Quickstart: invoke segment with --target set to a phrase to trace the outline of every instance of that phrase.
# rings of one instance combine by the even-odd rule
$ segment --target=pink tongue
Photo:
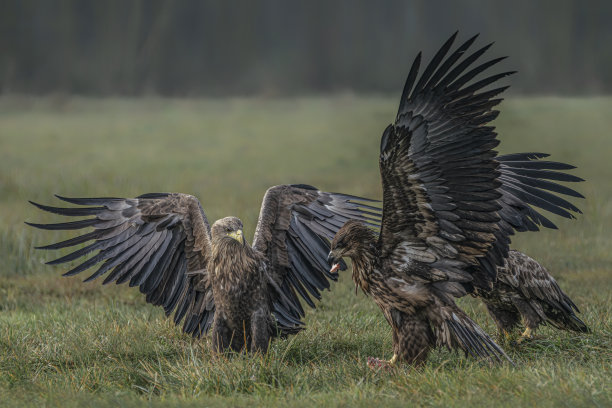
[[[330,270],[330,273],[333,273],[340,269],[340,265],[339,263],[335,263]]]

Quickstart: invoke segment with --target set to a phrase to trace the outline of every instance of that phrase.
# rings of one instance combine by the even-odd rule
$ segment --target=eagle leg
[[[538,301],[527,301],[515,297],[512,301],[523,318],[524,324],[527,329],[525,331],[521,336],[523,338],[532,338],[532,331],[535,331],[545,318],[544,312]]]
[[[231,331],[224,320],[215,316],[212,333],[212,348],[215,352],[219,353],[223,353],[227,348],[229,348],[232,340],[231,336],[232,332]]]
[[[490,315],[493,319],[498,329],[498,336],[500,340],[504,339],[507,341],[511,339],[513,330],[520,322],[521,316],[517,308],[513,305],[501,305],[499,299],[495,299],[495,301],[491,301],[485,300],[485,304]]]
[[[253,313],[251,320],[251,341],[249,351],[255,352],[266,353],[270,342],[272,323],[270,317],[270,312],[261,307]]]
[[[422,366],[426,360],[430,349],[433,336],[428,322],[420,317],[404,313],[393,307],[385,316],[392,326],[393,348],[394,353],[392,358],[387,361],[376,358],[369,357],[367,361],[368,366],[372,369],[381,369],[390,370],[400,361],[417,366]]]
[[[519,344],[524,341],[529,339],[533,339],[533,330],[530,328],[528,326],[517,341],[517,344]]]
[[[237,352],[241,351],[244,346],[244,334],[236,332],[230,328],[225,319],[222,318],[216,315],[213,325],[212,336],[212,347],[215,352],[222,353],[229,349]]]

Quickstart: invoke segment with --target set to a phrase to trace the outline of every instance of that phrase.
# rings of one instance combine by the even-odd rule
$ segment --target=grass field
[[[147,403],[153,406],[373,406],[437,405],[442,406],[610,406],[612,402],[612,158],[612,99],[512,99],[501,104],[502,114],[496,122],[501,136],[501,152],[542,151],[553,153],[553,159],[571,162],[579,167],[574,173],[588,180],[577,187],[588,199],[575,202],[585,213],[575,221],[558,220],[559,230],[516,236],[513,245],[543,262],[582,310],[582,318],[593,330],[588,336],[542,328],[543,338],[521,346],[505,346],[518,367],[488,367],[444,350],[434,352],[423,370],[401,367],[389,372],[373,372],[366,367],[366,356],[391,357],[391,333],[376,305],[361,294],[355,296],[349,274],[345,274],[306,319],[308,330],[289,339],[275,342],[266,357],[240,356],[228,359],[212,359],[206,340],[194,341],[165,319],[161,310],[146,304],[138,291],[121,286],[103,287],[97,282],[82,285],[79,278],[61,278],[62,269],[43,265],[58,254],[32,250],[34,246],[65,238],[64,234],[31,230],[22,221],[46,222],[57,218],[34,209],[26,200],[57,204],[54,193],[72,196],[134,196],[147,192],[170,191],[192,193],[200,199],[210,219],[235,214],[243,219],[247,236],[252,236],[263,192],[274,184],[304,182],[323,189],[380,198],[377,157],[380,133],[395,115],[396,99],[340,97],[275,100],[240,99],[222,100],[108,100],[0,98],[0,405],[73,406],[134,406]],[[495,330],[482,305],[471,298],[459,302],[489,333]]]

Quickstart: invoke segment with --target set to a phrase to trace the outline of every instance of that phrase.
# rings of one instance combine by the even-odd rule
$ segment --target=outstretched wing
[[[543,215],[540,210],[544,210],[566,218],[575,218],[574,213],[582,213],[577,207],[560,196],[561,195],[584,198],[581,194],[572,189],[550,180],[569,182],[575,182],[584,181],[580,178],[558,170],[569,170],[575,168],[571,165],[558,162],[539,160],[550,155],[543,153],[516,153],[497,157],[500,173],[499,179],[502,183],[499,189],[501,196],[498,201],[501,208],[498,212],[500,219],[498,223],[498,229],[495,233],[496,243],[482,261],[487,265],[491,265],[490,259],[498,259],[504,255],[504,251],[510,243],[510,237],[516,231],[538,231],[540,226],[556,229],[556,225]]]
[[[269,188],[264,197],[253,243],[253,247],[266,256],[276,319],[282,331],[289,333],[300,330],[303,324],[301,320],[304,313],[299,297],[312,307],[316,307],[311,297],[321,299],[320,291],[330,287],[329,280],[337,280],[337,273],[330,273],[327,258],[330,248],[330,241],[345,222],[351,219],[357,219],[374,226],[379,226],[380,218],[380,209],[363,203],[371,200],[343,194],[322,192],[311,186],[305,185],[282,185]]]
[[[577,207],[559,196],[564,195],[580,198],[584,198],[581,194],[570,188],[553,181],[572,182],[579,182],[584,180],[561,171],[574,169],[574,166],[559,162],[540,160],[549,156],[545,153],[517,153],[497,157],[500,167],[502,185],[500,189],[502,193],[500,214],[502,221],[508,223],[510,227],[518,231],[538,231],[540,226],[556,229],[556,225],[532,207],[536,207],[566,218],[575,218],[574,213],[582,213]]]
[[[83,220],[54,224],[27,224],[37,228],[49,230],[74,230],[92,227],[92,231],[61,242],[40,247],[47,250],[72,247],[91,241],[92,243],[48,263],[52,265],[78,260],[79,264],[63,275],[72,276],[98,265],[98,269],[84,281],[90,281],[108,273],[102,284],[129,282],[129,286],[138,286],[148,302],[163,307],[168,316],[175,310],[174,321],[177,325],[186,316],[183,326],[184,331],[198,337],[211,326],[214,313],[214,304],[208,278],[207,266],[211,252],[210,227],[199,201],[195,197],[184,194],[155,193],[143,195],[133,199],[117,198],[67,198],[58,196],[61,200],[86,207],[61,208],[31,203],[42,210],[66,216],[92,216]],[[82,258],[97,250],[95,255],[87,259]]]
[[[502,87],[476,93],[483,88],[512,73],[504,72],[486,77],[468,85],[476,76],[504,58],[497,58],[473,67],[474,62],[488,49],[490,44],[462,58],[477,37],[472,37],[445,58],[455,39],[456,33],[439,50],[417,81],[421,54],[415,59],[404,88],[396,121],[385,130],[381,142],[380,166],[383,185],[383,218],[381,234],[382,255],[388,257],[400,268],[410,261],[419,261],[430,265],[422,279],[435,281],[447,291],[457,295],[465,294],[464,287],[453,282],[469,282],[479,287],[488,288],[496,278],[496,265],[502,265],[508,250],[509,241],[505,235],[499,236],[500,185],[498,164],[494,148],[499,144],[493,127],[486,125],[499,114],[493,107],[502,100],[494,98],[507,87]]]

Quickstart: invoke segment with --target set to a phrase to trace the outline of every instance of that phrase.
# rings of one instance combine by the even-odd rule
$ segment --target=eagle
[[[574,191],[548,180],[577,181],[573,176],[548,169],[567,169],[567,164],[539,160],[546,154],[527,153],[499,156],[494,149],[499,143],[494,127],[489,124],[499,113],[493,109],[502,100],[497,97],[507,86],[490,89],[489,85],[515,72],[502,72],[482,78],[481,74],[505,58],[496,58],[483,63],[475,63],[492,44],[469,52],[477,36],[470,38],[449,54],[456,37],[456,32],[441,47],[419,77],[421,53],[415,58],[404,86],[396,119],[382,133],[379,161],[383,194],[383,207],[380,233],[376,232],[358,220],[349,220],[334,237],[328,259],[333,273],[340,268],[343,256],[351,259],[355,284],[379,306],[392,329],[393,353],[391,360],[369,359],[370,367],[387,366],[400,360],[415,365],[423,365],[431,349],[440,346],[463,351],[468,355],[494,362],[510,360],[503,350],[455,304],[454,298],[474,294],[502,292],[499,268],[516,261],[515,255],[508,256],[510,237],[515,231],[537,230],[539,225],[553,227],[533,206],[567,217],[574,217],[567,210],[580,211],[571,204],[548,191],[576,195]],[[536,282],[538,272],[529,270],[531,265],[523,263],[518,269]],[[529,292],[520,279],[517,285],[503,289],[507,291]],[[557,289],[537,283],[536,287],[546,292]]]
[[[300,298],[311,307],[315,307],[312,297],[321,299],[320,291],[330,287],[330,280],[337,280],[337,272],[330,272],[326,260],[332,237],[347,220],[357,220],[375,226],[380,221],[380,209],[364,203],[372,200],[350,195],[323,192],[309,185],[280,185],[269,188],[264,196],[252,246],[247,243],[243,233],[243,224],[238,217],[225,217],[210,225],[198,199],[191,195],[176,193],[152,193],[133,198],[57,198],[80,207],[61,208],[30,202],[41,210],[65,216],[89,217],[81,220],[51,224],[27,224],[46,230],[76,230],[94,228],[89,232],[61,242],[39,247],[48,250],[73,247],[90,241],[94,242],[47,263],[53,265],[79,260],[64,276],[75,275],[95,266],[100,265],[85,281],[90,281],[107,274],[102,284],[128,282],[130,286],[138,286],[150,304],[162,306],[167,316],[174,312],[173,320],[177,325],[183,320],[182,331],[198,338],[212,328],[211,346],[215,352],[242,350],[266,353],[271,337],[296,333],[305,327],[302,321],[305,313]],[[95,251],[99,251],[87,259],[82,258]]]
[[[558,329],[580,332],[589,332],[587,325],[575,315],[579,310],[573,301],[563,292],[554,278],[545,267],[524,253],[514,250],[510,250],[504,265],[497,270],[497,281],[491,290],[479,290],[473,295],[482,299],[490,315],[496,324],[500,333],[509,338],[513,330],[519,324],[522,316],[526,328],[516,343],[532,338],[535,330],[542,324],[549,324]]]

